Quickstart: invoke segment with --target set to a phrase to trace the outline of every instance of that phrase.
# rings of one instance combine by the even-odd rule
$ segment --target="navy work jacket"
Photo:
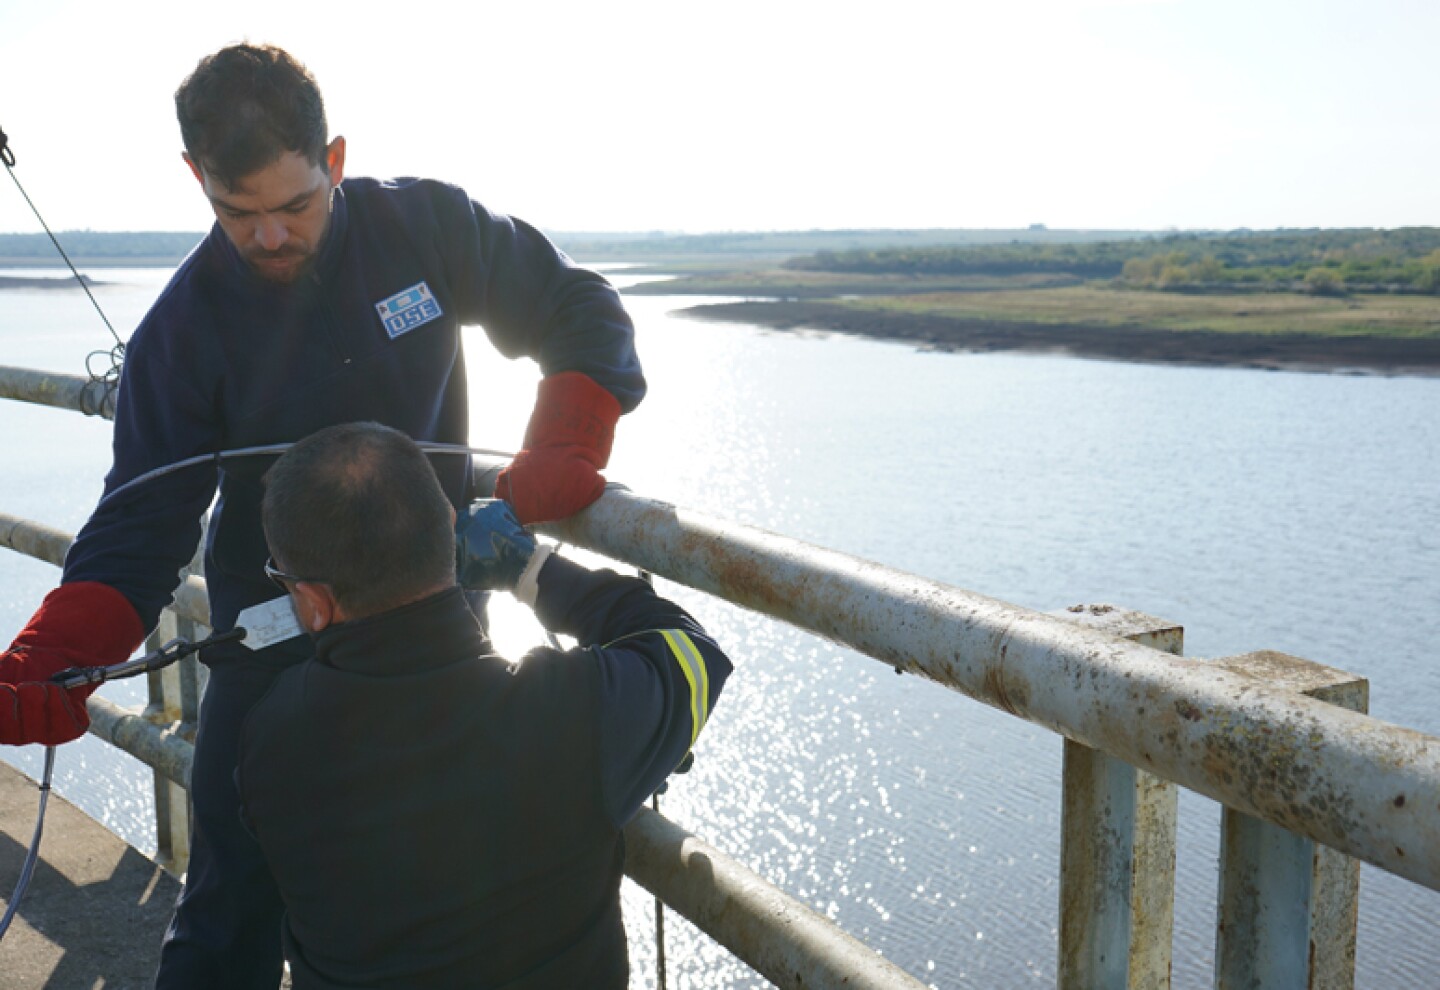
[[[312,270],[292,285],[266,281],[251,270],[217,224],[183,263],[126,346],[106,495],[141,474],[198,454],[297,440],[330,424],[375,420],[423,441],[465,444],[468,434],[466,379],[459,327],[479,324],[505,357],[531,356],[545,375],[579,370],[613,393],[628,413],[646,389],[633,343],[633,326],[613,288],[601,276],[575,265],[539,232],[520,221],[489,212],[456,187],[428,180],[346,179],[335,192],[330,224]],[[241,610],[275,595],[261,568],[267,554],[260,523],[261,477],[274,458],[252,457],[181,471],[102,500],[67,555],[63,581],[99,580],[123,593],[151,629],[199,541],[199,520],[220,488],[204,550],[213,628],[228,630]],[[456,506],[468,500],[469,458],[434,454],[431,461]],[[251,656],[243,646],[232,646],[229,656]],[[271,649],[295,651],[295,642]],[[226,657],[209,650],[211,663]]]

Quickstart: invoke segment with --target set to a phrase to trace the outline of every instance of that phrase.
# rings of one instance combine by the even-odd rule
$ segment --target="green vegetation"
[[[690,310],[698,318],[752,322],[783,329],[826,329],[909,342],[921,347],[975,351],[1014,350],[1060,351],[1123,360],[1237,365],[1268,368],[1357,369],[1432,374],[1440,370],[1440,229],[1412,228],[1391,231],[1333,230],[1171,235],[1082,243],[999,243],[964,246],[896,246],[819,251],[766,268],[753,263],[628,289],[630,293],[741,296],[753,301],[707,304]]]
[[[672,281],[642,283],[625,290],[632,294],[738,296],[771,302],[729,302],[703,308],[708,316],[787,328],[812,327],[911,341],[920,346],[970,350],[1060,350],[1126,360],[1186,361],[1266,367],[1313,367],[1440,371],[1440,228],[1158,234],[1142,232],[1048,230],[1038,226],[1025,230],[860,230],[706,234],[553,234],[556,243],[580,260],[638,262],[637,270],[690,274]],[[205,235],[200,233],[70,231],[57,236],[77,263],[92,267],[174,265]],[[60,266],[60,260],[45,234],[0,234],[0,266]]]
[[[1142,231],[1051,230],[1039,225],[1025,229],[896,229],[735,232],[700,234],[651,233],[643,234],[550,233],[551,238],[571,256],[586,261],[627,261],[663,265],[670,270],[708,270],[739,262],[777,262],[798,256],[824,252],[832,254],[972,246],[1021,244],[1036,245],[1117,241],[1154,236]]]
[[[641,283],[625,290],[628,295],[739,295],[770,298],[817,299],[849,296],[900,295],[940,292],[980,292],[1017,288],[1036,289],[1080,285],[1085,280],[1070,274],[1001,276],[993,275],[926,275],[800,271],[787,268],[737,269],[733,264],[724,269],[703,271],[676,280]],[[673,273],[679,266],[666,268]]]
[[[1440,294],[1440,228],[1420,227],[1391,230],[1285,230],[1266,233],[1180,234],[1134,240],[1079,244],[1011,244],[962,247],[895,247],[871,250],[824,251],[785,262],[791,270],[874,274],[965,275],[1066,274],[1092,279],[1114,279],[1119,287],[1172,291],[1303,291],[1318,295],[1339,295],[1349,292],[1390,292]]]
[[[1099,284],[1034,290],[1015,288],[979,293],[932,293],[830,301],[851,311],[936,317],[959,321],[1122,328],[1146,328],[1161,331],[1261,334],[1301,334],[1318,337],[1378,336],[1440,339],[1440,300],[1422,295],[1378,294],[1346,298],[1302,293],[1235,294],[1231,293],[1177,293],[1142,290],[1119,292]]]
[[[1077,280],[1108,280],[1120,288],[1184,292],[1300,291],[1322,296],[1372,292],[1440,294],[1440,228],[1423,228],[1157,234],[1135,231],[1049,230],[1039,226],[1022,230],[856,230],[674,234],[557,233],[551,236],[572,256],[588,261],[624,260],[666,270],[705,273],[713,282],[707,291],[728,292],[748,278],[761,278],[775,294],[812,297],[834,292],[881,291],[887,278],[892,291],[974,290],[999,286],[998,280],[1025,276],[1033,287],[1075,284]],[[117,232],[69,231],[57,235],[72,259],[91,265],[158,264],[178,263],[205,234],[197,232]],[[44,233],[0,234],[0,265],[59,265],[60,259]],[[762,276],[733,272],[777,265]]]

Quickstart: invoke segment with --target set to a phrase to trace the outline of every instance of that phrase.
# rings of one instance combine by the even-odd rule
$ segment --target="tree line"
[[[1082,244],[1020,244],[933,248],[920,247],[849,251],[824,251],[785,262],[790,269],[864,274],[963,275],[1071,274],[1091,279],[1110,279],[1122,287],[1183,291],[1300,290],[1323,294],[1363,291],[1440,293],[1440,228],[1416,227],[1390,230],[1362,229],[1173,234],[1142,239]]]
[[[136,258],[181,260],[206,235],[202,232],[105,232],[83,230],[59,232],[56,236],[66,253],[73,258],[98,260]],[[43,233],[0,233],[0,258],[45,261],[52,260],[58,265],[63,263],[49,237]]]

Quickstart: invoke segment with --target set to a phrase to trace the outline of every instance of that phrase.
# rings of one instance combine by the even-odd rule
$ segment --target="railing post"
[[[1062,990],[1163,990],[1170,986],[1174,901],[1174,879],[1178,792],[1177,786],[1068,739],[1064,741],[1058,985]],[[1103,605],[1077,606],[1057,614],[1086,626],[1177,655],[1183,650],[1183,629],[1179,625],[1144,614]]]
[[[1353,990],[1359,886],[1359,861],[1272,824],[1226,808],[1222,817],[1220,887],[1218,896],[1215,985],[1220,990],[1247,990],[1275,987],[1304,987],[1308,990]],[[1216,660],[1217,665],[1357,712],[1368,713],[1368,679],[1283,653],[1263,651]],[[1287,781],[1279,779],[1270,782],[1275,788],[1285,788]]]
[[[204,669],[192,655],[161,670],[147,673],[149,702],[143,714],[146,720],[163,728],[175,726],[182,737],[193,743],[197,727],[199,703],[204,687]],[[188,867],[189,849],[190,807],[188,791],[156,770],[153,774],[156,812],[156,862],[175,876],[183,876]],[[206,627],[167,608],[162,614],[156,629],[147,642],[147,649],[156,649],[177,635],[193,642],[209,634]],[[201,573],[201,558],[198,554],[181,573],[181,581],[187,575]]]

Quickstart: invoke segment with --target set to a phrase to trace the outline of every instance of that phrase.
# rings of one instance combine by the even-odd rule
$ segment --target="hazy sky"
[[[177,3],[0,0],[0,121],[18,157],[17,174],[54,228],[200,230],[212,217],[180,159],[172,92],[200,56],[234,40],[270,41],[288,48],[315,71],[325,93],[332,132],[347,136],[349,174],[434,176],[459,183],[488,206],[554,230],[735,230],[858,227],[977,227],[1192,228],[1440,225],[1440,3],[1435,0],[963,0],[648,2],[436,2],[317,4],[303,2]],[[13,183],[0,176],[0,231],[38,230]]]

